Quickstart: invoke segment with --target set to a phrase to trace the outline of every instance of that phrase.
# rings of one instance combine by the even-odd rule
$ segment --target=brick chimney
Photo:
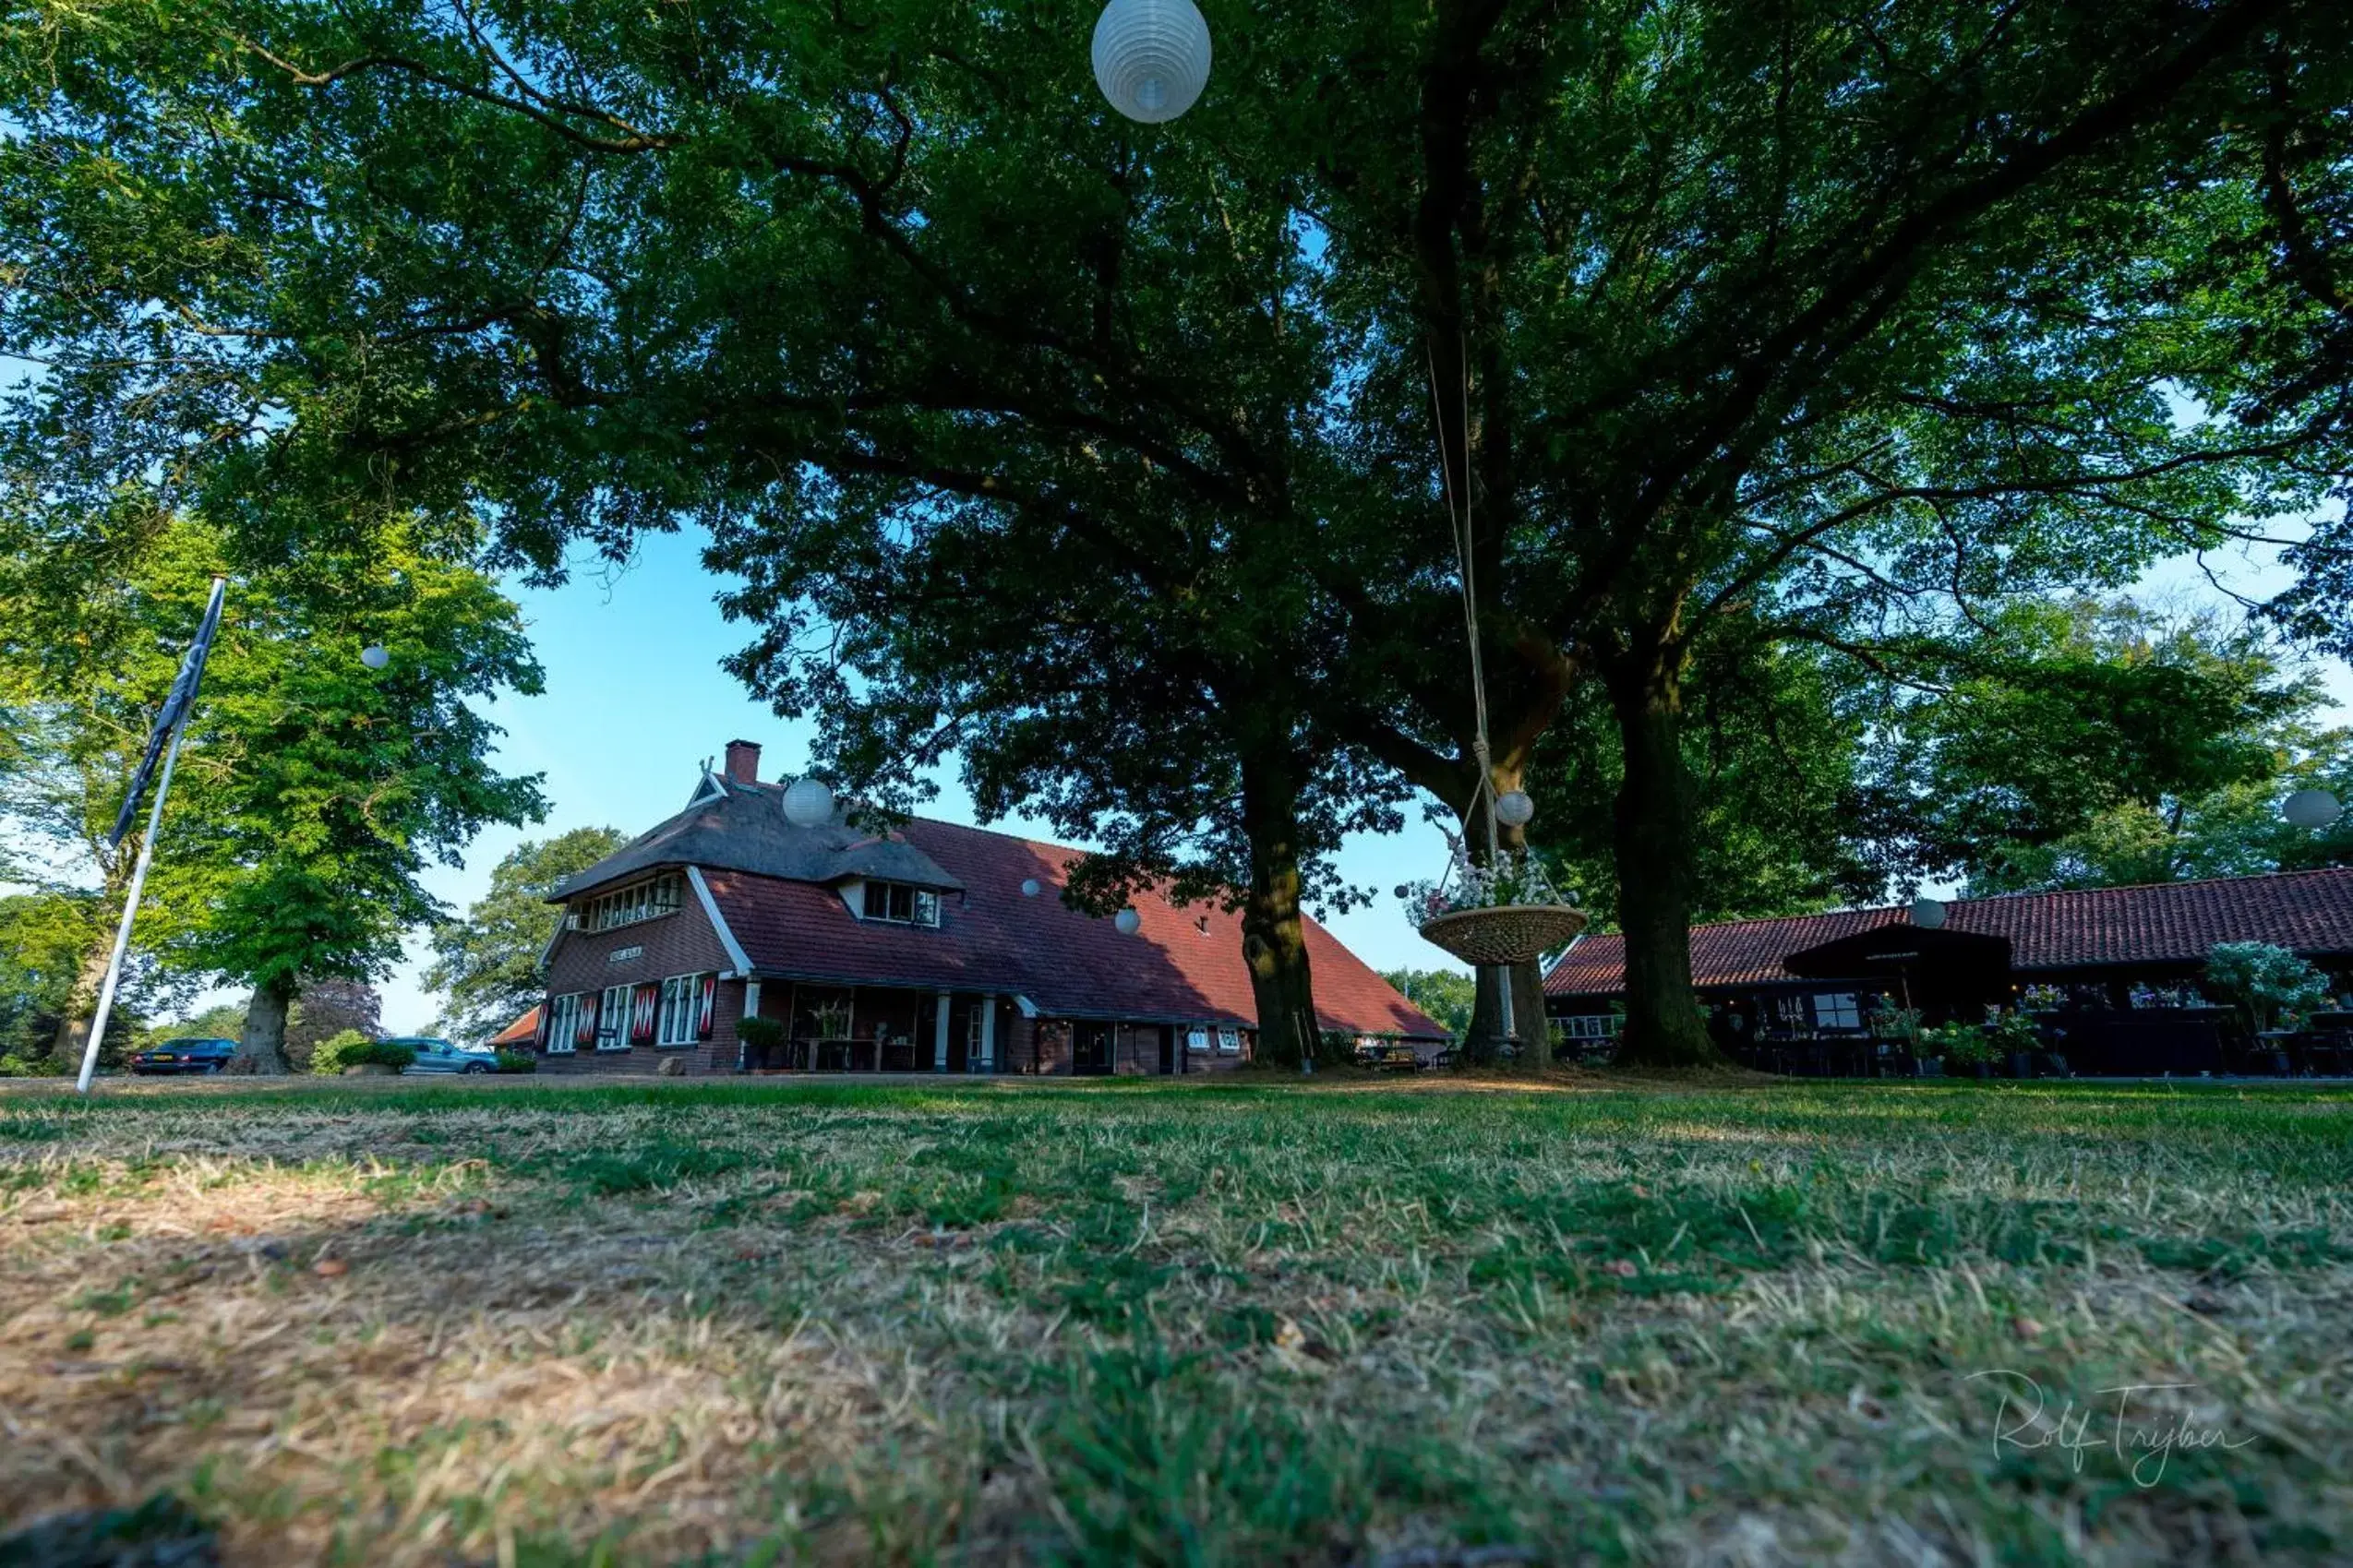
[[[756,784],[762,748],[758,743],[738,739],[727,742],[725,756],[725,771],[726,778],[733,784],[750,785]]]

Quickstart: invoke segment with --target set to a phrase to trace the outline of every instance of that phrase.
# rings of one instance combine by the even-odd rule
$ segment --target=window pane
[[[918,924],[935,927],[939,924],[940,913],[939,900],[936,894],[927,891],[919,891],[915,893],[914,907],[914,918]]]
[[[884,918],[887,915],[887,885],[869,881],[863,887],[863,914],[868,918]]]

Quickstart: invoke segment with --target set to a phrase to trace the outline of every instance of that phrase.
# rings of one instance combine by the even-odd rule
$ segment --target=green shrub
[[[50,1054],[33,1055],[12,1053],[0,1056],[0,1078],[24,1078],[66,1076],[72,1070],[63,1059]]]
[[[313,1051],[311,1071],[316,1075],[335,1076],[353,1066],[378,1065],[402,1071],[414,1062],[414,1047],[389,1041],[372,1041],[357,1029],[345,1029],[321,1042]]]
[[[1940,1058],[1950,1066],[1968,1067],[1993,1063],[2000,1053],[1983,1029],[1975,1025],[1952,1023],[1924,1030],[1921,1036],[1922,1048],[1927,1054]]]
[[[2331,998],[2326,976],[2297,953],[2272,944],[2252,941],[2217,944],[2209,952],[2207,986],[2232,1002],[2251,1032],[2260,1033],[2327,1006]]]
[[[537,1071],[538,1061],[536,1057],[528,1052],[499,1049],[495,1053],[496,1070],[500,1074],[534,1073]]]
[[[1984,1032],[1992,1048],[1999,1054],[2025,1053],[2043,1049],[2042,1035],[2032,1018],[2020,1011],[2011,1011],[1989,1014]]]
[[[786,1037],[786,1025],[783,1021],[761,1016],[746,1016],[737,1023],[737,1035],[741,1044],[755,1050],[763,1052],[782,1045]]]

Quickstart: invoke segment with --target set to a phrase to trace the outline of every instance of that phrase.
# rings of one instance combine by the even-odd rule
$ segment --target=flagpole
[[[166,797],[189,717],[193,711],[195,683],[199,682],[210,644],[210,630],[217,622],[226,580],[216,576],[198,643],[190,651],[195,671],[187,700],[175,718],[145,833],[135,864],[78,1074],[77,1091],[85,1095],[90,1092],[102,1039],[116,995],[137,910],[158,834]]]

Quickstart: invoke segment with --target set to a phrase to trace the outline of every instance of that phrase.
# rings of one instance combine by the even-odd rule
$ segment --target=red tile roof
[[[491,1047],[510,1046],[528,1046],[536,1041],[541,1009],[535,1004],[513,1023],[492,1037],[488,1043]]]
[[[2353,955],[2353,868],[2306,872],[1955,901],[1948,904],[1948,928],[2010,939],[2014,971],[2057,971],[2110,965],[2198,963],[2217,942],[2263,940],[2312,956]],[[1903,907],[1888,907],[1695,928],[1691,933],[1695,983],[1704,988],[1791,979],[1782,964],[1786,955],[1909,917]],[[1547,995],[1609,995],[1624,990],[1622,937],[1598,934],[1578,941],[1547,974]]]
[[[1150,1022],[1257,1023],[1239,917],[1211,904],[1176,905],[1157,891],[1140,892],[1132,902],[1143,922],[1135,937],[1120,936],[1110,920],[1081,916],[1060,902],[1067,868],[1082,852],[991,832],[919,819],[906,823],[903,837],[962,883],[965,892],[944,895],[942,928],[935,930],[860,921],[851,916],[837,892],[811,883],[706,868],[702,874],[726,923],[756,969],[764,974],[816,981],[1001,991],[1026,997],[1045,1015]],[[1327,1029],[1437,1039],[1447,1035],[1321,927],[1309,920],[1305,934],[1320,1024]],[[1034,899],[1020,892],[1026,879],[1042,884]]]

